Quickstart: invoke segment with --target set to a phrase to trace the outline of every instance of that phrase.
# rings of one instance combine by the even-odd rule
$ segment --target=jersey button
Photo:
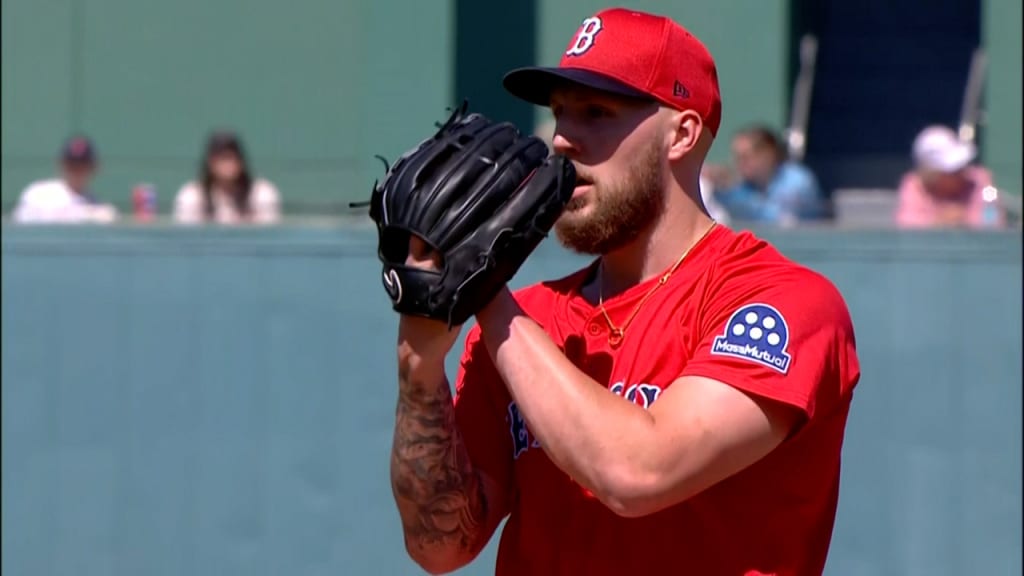
[[[602,333],[603,329],[601,325],[596,322],[591,322],[588,326],[588,330],[589,334],[596,336]]]

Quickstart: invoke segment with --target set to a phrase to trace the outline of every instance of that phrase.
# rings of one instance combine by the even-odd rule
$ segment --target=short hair
[[[744,127],[736,133],[735,137],[748,137],[757,148],[767,147],[781,160],[787,158],[787,151],[783,144],[781,139],[775,130],[765,125],[756,124]]]

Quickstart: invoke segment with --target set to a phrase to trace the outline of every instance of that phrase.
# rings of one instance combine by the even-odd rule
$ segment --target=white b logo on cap
[[[566,53],[566,55],[573,56],[578,56],[583,54],[592,47],[596,36],[602,30],[602,22],[600,18],[596,17],[591,17],[584,20],[574,42]]]

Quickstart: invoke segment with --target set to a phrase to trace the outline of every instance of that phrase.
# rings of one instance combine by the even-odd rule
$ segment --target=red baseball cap
[[[531,67],[516,69],[505,75],[503,82],[505,88],[515,96],[537,105],[548,106],[551,90],[559,83],[569,81],[605,91],[632,97],[654,99],[672,108],[696,110],[712,134],[717,134],[721,118],[721,102],[715,63],[703,43],[679,24],[666,17],[623,8],[609,8],[585,19],[571,40],[557,67]]]

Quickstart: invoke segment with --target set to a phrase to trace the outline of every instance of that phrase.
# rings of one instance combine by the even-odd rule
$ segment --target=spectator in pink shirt
[[[981,166],[971,164],[977,155],[973,144],[960,141],[952,130],[944,126],[930,126],[922,131],[915,140],[913,147],[915,170],[904,175],[899,190],[899,202],[896,217],[898,226],[905,228],[965,227],[972,228],[1001,227],[1005,225],[1005,212],[998,203],[997,192],[992,185],[990,172]]]

